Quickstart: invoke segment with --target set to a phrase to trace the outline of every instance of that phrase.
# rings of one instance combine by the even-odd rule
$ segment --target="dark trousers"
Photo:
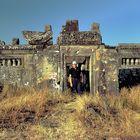
[[[72,78],[72,94],[77,92],[77,93],[81,94],[81,89],[80,80],[76,78]]]
[[[82,83],[81,84],[81,91],[84,92],[86,91],[86,84]]]

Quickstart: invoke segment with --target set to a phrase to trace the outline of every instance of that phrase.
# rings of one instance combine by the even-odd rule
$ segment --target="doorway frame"
[[[63,53],[65,52],[60,52],[60,86],[61,91],[63,91],[67,89],[67,85],[66,81],[67,83],[66,76],[67,76],[66,73],[66,60],[65,58],[69,56],[72,57],[80,56],[81,57],[89,57],[90,61],[89,59],[89,79],[90,89],[90,93],[95,94],[96,94],[96,93],[98,89],[98,85],[97,74],[96,70],[95,70],[97,66],[96,63],[96,50],[95,50],[89,54],[85,53],[80,53],[75,55],[69,54]]]

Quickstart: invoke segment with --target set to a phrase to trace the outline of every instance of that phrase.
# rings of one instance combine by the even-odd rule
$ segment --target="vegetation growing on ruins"
[[[140,138],[140,87],[135,87],[129,90],[127,89],[122,89],[121,94],[118,96],[108,94],[101,96],[97,94],[93,96],[86,93],[81,96],[77,95],[74,97],[70,96],[69,90],[62,93],[54,92],[48,89],[41,90],[37,90],[30,88],[14,90],[6,86],[1,94],[0,109],[0,139],[20,139],[43,140],[67,140],[71,139],[74,140],[95,139],[124,138]]]

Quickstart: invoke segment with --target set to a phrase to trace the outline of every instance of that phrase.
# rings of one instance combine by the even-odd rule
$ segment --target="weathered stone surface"
[[[109,93],[113,93],[117,94],[122,86],[120,83],[121,81],[127,83],[126,80],[128,81],[128,74],[131,81],[138,82],[135,84],[140,84],[140,44],[120,44],[119,46],[113,47],[108,46],[102,43],[102,39],[98,22],[93,24],[90,31],[79,31],[78,20],[71,20],[66,22],[58,38],[58,41],[56,45],[52,45],[52,29],[50,25],[45,25],[45,32],[27,31],[23,31],[23,34],[29,43],[25,45],[20,45],[18,39],[14,37],[12,44],[6,45],[4,41],[0,41],[0,83],[3,85],[8,85],[6,84],[14,85],[14,87],[22,86],[35,86],[41,88],[46,87],[50,87],[56,89],[64,90],[68,88],[67,83],[67,70],[70,66],[72,61],[75,60],[79,63],[79,66],[83,64],[85,65],[88,75],[90,88],[90,92],[95,94],[98,93],[104,94]]]
[[[1,40],[0,41],[0,46],[4,46],[5,44],[5,42]]]
[[[46,45],[52,45],[52,32],[43,32],[29,31],[24,31],[22,32],[24,37],[26,38],[30,45],[43,45],[41,44]]]
[[[92,31],[95,33],[100,34],[100,25],[97,23],[93,23],[91,28],[91,32]]]
[[[12,41],[12,45],[19,45],[20,41],[19,43],[19,38],[13,38]]]
[[[10,50],[8,51],[17,50],[24,50],[22,51],[27,50],[37,50],[44,49],[44,45],[10,45],[12,44],[8,45],[0,46],[0,50],[4,50],[2,52],[6,51]]]
[[[112,94],[110,93],[114,93],[118,94],[119,85],[118,84],[118,54],[115,48],[110,49],[108,48],[106,49],[104,49],[102,53],[102,58],[101,62],[104,66],[105,78],[105,85],[104,89],[109,93]]]
[[[79,31],[78,20],[68,20],[66,21],[65,30],[66,32],[75,31]]]
[[[84,32],[79,31],[78,22],[77,20],[73,20],[71,21],[67,21],[65,27],[63,24],[62,28],[62,31],[59,36],[58,39],[57,43],[60,45],[98,45],[102,44],[102,38],[100,33],[99,24],[95,23],[93,23],[92,28],[92,30],[90,31],[82,31]]]
[[[52,28],[51,25],[46,25],[45,28],[45,32],[52,32]]]
[[[88,31],[78,32],[76,32],[72,31],[74,32],[69,32],[61,33],[59,37],[58,38],[58,42],[56,42],[60,45],[97,45],[102,44],[102,42],[100,34]]]

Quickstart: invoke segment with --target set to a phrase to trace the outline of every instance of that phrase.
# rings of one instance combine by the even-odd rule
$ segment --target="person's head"
[[[72,68],[76,68],[77,67],[77,63],[78,62],[74,61],[72,63]]]

